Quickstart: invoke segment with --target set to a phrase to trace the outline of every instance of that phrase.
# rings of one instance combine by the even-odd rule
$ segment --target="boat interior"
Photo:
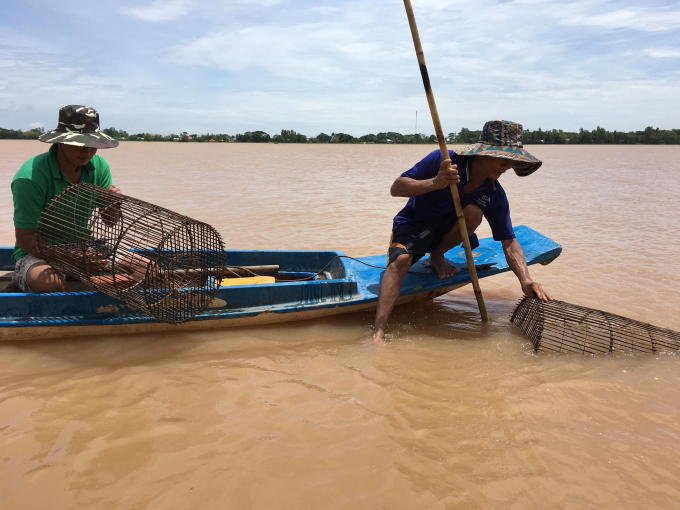
[[[286,283],[343,280],[347,278],[346,268],[342,258],[344,254],[338,251],[260,251],[234,250],[225,252],[226,269],[223,273],[220,286],[276,284]],[[0,247],[0,293],[4,294],[21,292],[12,282],[14,263],[11,259],[12,247]],[[67,276],[67,283],[73,293],[97,290],[78,279]]]

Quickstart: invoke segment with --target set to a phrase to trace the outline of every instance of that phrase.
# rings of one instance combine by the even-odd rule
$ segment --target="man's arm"
[[[544,291],[540,283],[533,281],[530,276],[523,251],[520,244],[516,238],[501,241],[506,259],[510,268],[517,277],[521,285],[523,292],[528,296],[534,298],[538,298],[544,301],[552,301],[553,299],[548,293]]]
[[[397,197],[412,197],[424,194],[429,192],[447,187],[451,184],[457,184],[460,180],[457,169],[457,165],[453,165],[449,168],[445,168],[452,162],[448,159],[442,161],[437,175],[434,178],[421,180],[401,176],[396,179],[390,189],[391,195]]]
[[[21,249],[38,258],[40,258],[37,242],[37,229],[28,229],[15,227],[15,235],[17,244]]]

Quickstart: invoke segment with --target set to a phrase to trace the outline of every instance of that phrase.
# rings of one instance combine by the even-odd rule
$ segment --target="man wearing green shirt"
[[[38,140],[54,144],[47,152],[34,157],[24,163],[14,177],[11,185],[14,204],[14,220],[16,243],[12,258],[16,262],[13,283],[24,292],[63,292],[68,290],[63,275],[41,259],[37,246],[37,229],[41,215],[53,198],[70,185],[78,183],[89,183],[120,193],[119,189],[113,185],[109,165],[101,156],[95,155],[98,149],[118,147],[118,141],[99,131],[99,115],[93,108],[76,105],[68,105],[59,109],[59,122],[57,128],[40,136]]]

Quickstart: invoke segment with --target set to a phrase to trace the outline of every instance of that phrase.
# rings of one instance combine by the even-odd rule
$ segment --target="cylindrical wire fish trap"
[[[597,354],[617,352],[632,353],[650,353],[662,351],[672,352],[680,350],[680,333],[606,312],[559,301],[545,302],[525,296],[519,302],[511,317],[511,322],[518,326],[530,340],[535,351],[572,352],[584,354]]]
[[[220,234],[211,226],[161,207],[89,184],[82,183],[70,186],[54,198],[42,215],[37,233],[38,247],[41,257],[53,267],[163,322],[181,323],[191,319],[206,308],[215,297],[224,263],[224,247]]]

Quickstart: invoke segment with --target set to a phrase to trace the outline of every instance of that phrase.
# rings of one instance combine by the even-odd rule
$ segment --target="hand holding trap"
[[[71,186],[54,198],[42,215],[37,232],[38,249],[42,258],[56,269],[163,322],[178,323],[187,321],[203,311],[215,297],[224,268],[224,247],[220,234],[211,226],[161,207],[89,184],[82,183]]]
[[[546,302],[524,296],[517,305],[511,317],[511,322],[518,326],[532,342],[534,351],[573,352],[584,354],[603,354],[615,352],[636,353],[671,352],[680,350],[680,333],[606,312],[559,301]]]

